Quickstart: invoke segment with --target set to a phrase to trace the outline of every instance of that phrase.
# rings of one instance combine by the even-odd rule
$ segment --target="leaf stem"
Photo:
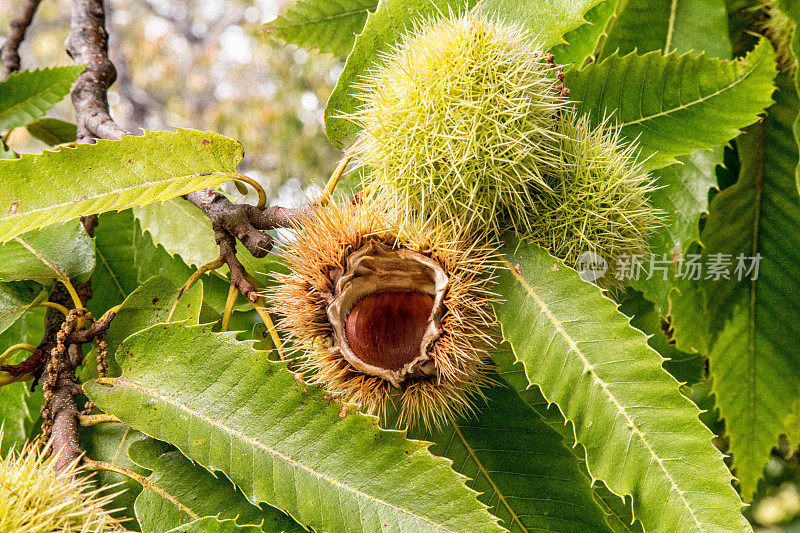
[[[276,327],[265,307],[264,308],[263,298],[259,297],[259,301],[257,303],[253,304],[254,308],[264,322],[271,337],[281,361],[285,361],[286,357],[283,348],[282,342],[276,331]]]
[[[239,293],[239,289],[233,281],[230,285],[228,294],[222,319],[221,327],[221,331],[228,331],[228,327],[229,323],[233,310],[234,305],[237,297]]]
[[[337,167],[329,179],[323,192],[318,202],[317,202],[319,206],[324,206],[329,202],[335,188],[348,163],[349,163],[353,156],[353,154],[346,154]]]
[[[92,415],[80,414],[79,417],[79,424],[84,427],[91,426],[103,423],[121,423],[121,421],[116,417],[112,415],[103,413],[99,414]]]
[[[35,307],[44,307],[51,308],[55,309],[59,311],[66,317],[69,313],[69,309],[59,303],[47,301],[43,301],[35,305]]]
[[[267,311],[265,302],[263,296],[258,296],[257,302],[252,303],[255,310],[262,319],[272,339],[279,357],[282,361],[286,360],[283,344],[279,336],[278,336],[276,327],[271,317]],[[259,287],[257,281],[250,275],[246,274],[246,279],[258,289]]]
[[[266,192],[260,183],[253,179],[247,176],[240,174],[233,178],[233,180],[243,182],[248,184],[254,188],[258,192],[259,200],[257,206],[258,208],[262,208],[266,206],[267,200],[267,196]]]
[[[223,259],[220,257],[215,260],[199,267],[197,271],[192,274],[180,290],[176,299],[172,306],[166,321],[170,321],[178,305],[178,301],[187,290],[199,279],[205,274],[210,271],[216,270],[222,267],[225,263]]]
[[[74,286],[68,278],[61,278],[60,281],[66,288],[69,294],[76,309],[84,309],[84,305]]]
[[[117,314],[121,308],[123,304],[119,304],[111,308],[106,311],[98,322],[102,322],[106,320],[112,313]]]
[[[36,346],[30,344],[24,343],[19,343],[11,346],[3,352],[0,356],[0,365],[10,356],[10,354],[17,350],[24,350],[32,353],[36,350]]]

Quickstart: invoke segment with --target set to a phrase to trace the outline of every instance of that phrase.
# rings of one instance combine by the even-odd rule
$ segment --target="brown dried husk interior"
[[[416,219],[403,219],[373,203],[336,205],[319,208],[296,225],[296,240],[288,244],[282,254],[292,270],[290,274],[275,274],[276,284],[268,293],[274,312],[280,316],[278,326],[288,338],[310,382],[322,384],[329,391],[343,394],[345,400],[361,404],[364,412],[383,415],[390,400],[397,399],[400,425],[423,423],[429,427],[471,412],[487,381],[487,349],[494,344],[496,327],[491,306],[494,296],[491,290],[497,258],[496,250],[474,236],[461,234],[457,227],[428,224]],[[357,371],[340,354],[331,352],[333,330],[326,315],[327,303],[335,289],[330,273],[345,270],[347,257],[373,240],[394,248],[405,248],[425,255],[440,264],[450,279],[443,303],[442,334],[431,346],[431,353],[436,365],[436,376],[405,381],[402,391],[395,390],[386,380]]]

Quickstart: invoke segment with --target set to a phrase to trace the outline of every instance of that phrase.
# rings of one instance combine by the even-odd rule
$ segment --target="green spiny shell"
[[[360,84],[362,107],[351,118],[364,128],[353,148],[363,166],[370,168],[364,185],[375,191],[380,200],[400,210],[419,211],[425,217],[461,223],[465,228],[486,227],[497,231],[509,226],[521,231],[532,231],[532,204],[537,193],[546,188],[545,175],[559,166],[557,123],[566,103],[558,90],[552,57],[531,44],[531,37],[516,26],[494,22],[479,13],[471,12],[463,16],[426,21],[405,36]]]

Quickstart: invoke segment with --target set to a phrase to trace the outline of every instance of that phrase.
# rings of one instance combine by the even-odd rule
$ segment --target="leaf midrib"
[[[634,120],[626,122],[621,122],[614,128],[619,128],[632,125],[644,123],[648,121],[663,117],[682,110],[687,109],[692,106],[698,105],[719,95],[733,88],[747,79],[765,59],[763,58],[747,66],[751,67],[741,77],[737,77],[729,84],[707,95],[681,105],[652,115],[644,116]]]
[[[189,181],[195,178],[201,177],[206,178],[210,176],[229,176],[231,180],[241,175],[237,172],[225,171],[213,171],[208,173],[199,173],[186,175],[182,175],[177,177],[171,176],[165,179],[150,181],[135,185],[116,189],[89,196],[82,197],[79,201],[75,202],[71,201],[66,201],[59,204],[51,204],[44,208],[35,209],[28,211],[19,212],[10,216],[0,217],[0,224],[22,218],[26,218],[36,214],[59,210],[68,206],[78,206],[93,200],[102,199],[109,196],[117,196],[132,191],[154,187],[162,184],[180,180]],[[132,204],[135,205],[145,205],[143,204]]]
[[[303,27],[315,24],[317,24],[341,18],[351,17],[363,13],[371,13],[367,7],[354,10],[348,11],[342,13],[304,20],[303,22],[291,23],[287,23],[275,26],[270,26],[276,29],[285,29]]]
[[[63,282],[68,281],[68,277],[63,273],[52,263],[48,260],[36,249],[25,241],[19,237],[13,238],[18,242],[33,255],[54,273],[57,279]]]
[[[0,313],[0,319],[3,319],[9,316],[24,310],[28,307],[29,307],[29,303],[28,305],[24,305],[19,307],[14,308],[5,313]]]
[[[670,8],[670,16],[668,22],[668,26],[665,45],[663,52],[664,55],[668,55],[670,51],[671,43],[675,27],[676,14],[677,8],[677,4],[678,0],[672,0]]]
[[[756,334],[756,280],[751,275],[750,286],[748,336],[748,355],[749,377],[748,387],[750,392],[748,400],[748,408],[750,420],[749,429],[750,436],[749,443],[755,443],[755,423],[751,423],[756,418],[755,410],[756,386],[755,358],[756,352],[755,342]],[[757,124],[758,132],[757,173],[756,171],[754,217],[751,251],[751,257],[757,257],[759,243],[760,218],[763,187],[765,127],[764,121],[762,120]]]
[[[502,259],[504,266],[519,282],[524,288],[528,294],[537,304],[569,346],[571,350],[580,357],[585,369],[592,377],[596,384],[600,386],[604,393],[625,420],[628,426],[639,439],[646,448],[651,457],[655,460],[675,491],[678,495],[692,518],[693,522],[698,528],[702,529],[702,524],[698,519],[681,490],[665,467],[661,459],[654,451],[645,438],[644,434],[609,389],[607,384],[596,374],[594,368],[572,338],[552,312],[544,301],[540,299],[533,289],[506,259]],[[562,410],[562,415],[567,418],[566,414]]]
[[[292,466],[303,470],[323,481],[352,493],[356,496],[379,504],[427,523],[439,530],[448,533],[458,533],[428,518],[365,493],[360,490],[345,484],[307,466],[249,436],[229,427],[182,403],[141,385],[121,378],[102,378],[95,378],[92,382],[100,384],[125,387],[140,393],[148,395],[185,412],[232,436],[242,440],[259,449],[284,461]]]
[[[24,307],[19,307],[11,310],[5,313],[0,314],[0,319],[2,319],[21,311],[25,309]]]
[[[488,470],[484,466],[482,462],[478,457],[475,451],[465,438],[458,424],[453,422],[453,428],[480,471],[490,484],[497,497],[507,509],[512,517],[513,521],[517,523],[523,532],[529,531],[525,525],[521,521],[512,507],[507,501],[504,495],[494,481]]]

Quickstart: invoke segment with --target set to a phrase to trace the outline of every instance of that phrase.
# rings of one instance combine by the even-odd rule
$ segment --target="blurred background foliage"
[[[137,129],[160,130],[181,127],[212,130],[239,140],[245,147],[244,173],[260,181],[275,202],[288,205],[306,202],[306,196],[314,194],[312,185],[324,184],[342,153],[330,145],[322,127],[324,106],[342,68],[342,59],[301,49],[273,40],[261,27],[276,17],[287,0],[107,0],[110,55],[119,77],[108,93],[112,116],[123,128],[134,133]],[[20,50],[24,69],[72,64],[63,47],[69,28],[70,0],[44,0]],[[30,137],[24,128],[16,128],[7,142],[19,152],[39,152],[45,145]],[[19,0],[0,0],[0,33],[5,36]],[[47,115],[74,122],[72,108],[68,98]],[[225,186],[224,191],[235,194],[235,188]]]
[[[800,453],[783,438],[781,445],[775,448],[765,469],[765,476],[759,485],[759,489],[750,507],[746,510],[745,514],[754,525],[755,530],[760,533],[800,533]]]

